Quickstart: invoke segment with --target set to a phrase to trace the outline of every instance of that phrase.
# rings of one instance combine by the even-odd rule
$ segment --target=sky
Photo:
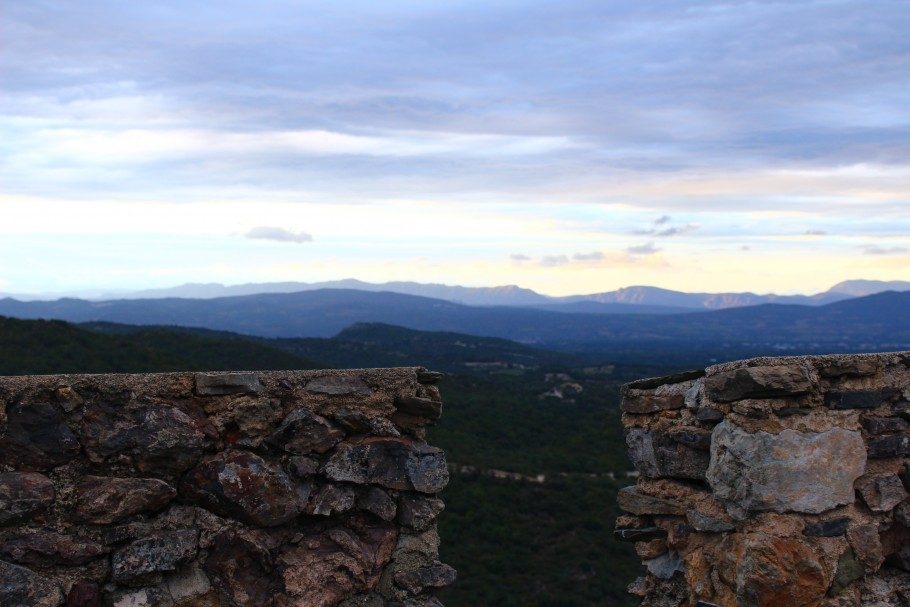
[[[374,282],[408,280],[477,286],[516,284],[550,294],[590,293],[643,284],[693,291],[818,292],[846,278],[910,279],[910,7],[906,0],[749,2],[568,0],[400,1],[45,1],[17,0],[0,6],[0,293],[48,293],[127,290],[195,282],[317,281],[353,277]]]

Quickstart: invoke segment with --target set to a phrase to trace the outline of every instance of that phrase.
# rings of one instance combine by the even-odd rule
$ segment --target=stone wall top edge
[[[78,380],[91,380],[98,381],[111,380],[116,381],[137,378],[172,379],[193,378],[198,374],[214,375],[227,374],[255,374],[267,379],[272,378],[279,379],[291,377],[309,377],[359,375],[368,374],[378,376],[401,377],[428,370],[424,367],[415,366],[413,367],[386,367],[364,368],[284,370],[249,370],[243,369],[187,371],[138,373],[94,373],[60,374],[4,375],[0,375],[0,384],[29,381],[42,382],[57,380],[73,381]]]
[[[706,368],[706,375],[711,375],[740,368],[763,366],[780,366],[802,362],[814,365],[824,364],[829,365],[833,363],[845,362],[867,361],[871,360],[895,363],[902,361],[910,364],[910,351],[893,351],[891,352],[857,353],[827,354],[819,355],[767,356],[749,358],[716,364]]]

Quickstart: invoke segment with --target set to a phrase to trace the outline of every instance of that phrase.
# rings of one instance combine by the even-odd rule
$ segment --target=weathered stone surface
[[[398,410],[408,414],[435,420],[441,416],[442,408],[441,402],[431,399],[412,396],[400,396],[395,399],[395,405]]]
[[[684,408],[684,393],[657,394],[646,392],[631,391],[624,394],[621,407],[624,412],[637,414],[652,413],[664,410],[671,410]]]
[[[349,486],[331,485],[324,485],[312,496],[305,512],[316,515],[327,516],[334,514],[348,512],[353,508],[357,497],[354,488]]]
[[[274,605],[273,599],[281,587],[280,581],[273,572],[273,560],[269,552],[266,538],[255,532],[241,532],[223,531],[216,536],[204,565],[205,570],[211,578],[214,586],[220,589],[234,605],[241,607],[262,607]]]
[[[332,418],[343,428],[351,434],[371,434],[377,436],[389,436],[396,437],[401,434],[390,420],[381,416],[368,416],[360,411],[345,408],[341,408],[333,413]]]
[[[147,407],[140,412],[138,418],[138,429],[130,435],[132,451],[136,466],[141,472],[159,474],[163,472],[179,473],[189,469],[199,461],[204,448],[212,439],[206,435],[206,422],[176,407]]]
[[[647,527],[645,528],[634,528],[618,529],[614,530],[614,539],[623,542],[641,542],[656,539],[661,539],[666,538],[668,532],[664,529],[659,527]]]
[[[885,434],[902,432],[910,428],[910,423],[899,417],[879,417],[869,416],[863,418],[861,421],[864,428],[869,434]]]
[[[306,384],[305,389],[310,392],[335,396],[345,395],[368,396],[372,395],[372,390],[369,385],[359,378],[348,376],[326,376],[311,380]]]
[[[54,583],[24,567],[0,561],[0,605],[7,607],[57,607],[63,602],[63,595],[60,588]]]
[[[376,484],[390,489],[403,490],[415,490],[426,493],[435,493],[442,490],[448,482],[448,472],[445,456],[441,450],[405,439],[387,438],[371,438],[356,442],[340,443],[323,467],[323,473],[332,480],[362,484]]]
[[[398,509],[398,522],[419,532],[425,530],[431,526],[444,508],[444,502],[437,498],[429,498],[421,496],[407,495],[403,495],[400,501],[400,505]]]
[[[734,530],[735,526],[731,523],[695,510],[687,510],[685,514],[687,522],[696,530],[702,532],[720,533]]]
[[[893,434],[870,439],[868,443],[868,456],[871,458],[880,458],[903,457],[910,456],[910,435],[906,434]]]
[[[423,370],[417,372],[416,377],[418,382],[425,384],[435,385],[441,381],[446,377],[446,373]]]
[[[910,491],[910,462],[905,462],[899,474],[900,477],[906,489]]]
[[[684,572],[684,565],[678,554],[678,553],[670,551],[656,558],[644,561],[644,564],[650,574],[660,579],[670,579],[678,572]]]
[[[819,365],[818,371],[822,377],[831,378],[847,376],[858,377],[863,377],[876,375],[881,369],[881,362],[874,360],[835,360]]]
[[[101,590],[97,583],[84,580],[81,580],[74,583],[67,594],[65,607],[102,607]]]
[[[773,510],[779,512],[789,511],[819,513],[854,500],[853,483],[865,470],[865,446],[859,432],[836,428],[820,433],[799,432],[787,429],[776,435],[761,431],[750,434],[728,420],[716,426],[713,433],[710,464],[706,476],[716,496],[743,516],[746,511]]]
[[[900,479],[897,475],[880,475],[861,478],[856,483],[856,487],[867,506],[874,512],[888,512],[909,496]]]
[[[376,589],[382,570],[391,558],[397,535],[393,526],[380,521],[372,523],[355,519],[350,521],[347,526],[332,528],[317,536],[305,540],[299,545],[285,547],[275,560],[284,589],[285,598],[279,598],[279,605],[305,605],[315,607],[331,607],[355,592],[367,592]]]
[[[174,603],[166,589],[158,586],[131,589],[119,588],[110,592],[106,593],[105,602],[112,607],[174,607]]]
[[[395,583],[404,588],[413,594],[419,594],[430,589],[437,589],[447,587],[456,581],[456,571],[451,567],[441,563],[432,565],[423,567],[410,571],[396,573],[394,577]]]
[[[192,567],[168,576],[165,581],[165,585],[171,598],[175,603],[175,607],[203,607],[209,604],[206,602],[199,603],[194,601],[209,594],[211,589],[211,584],[206,574],[198,568]],[[212,605],[219,605],[219,602]]]
[[[653,389],[668,385],[678,384],[704,377],[705,371],[701,369],[677,373],[664,376],[641,379],[628,383],[623,387],[627,389]]]
[[[109,524],[140,513],[158,511],[168,504],[176,495],[176,490],[165,482],[157,479],[123,478],[88,476],[75,487],[75,498],[74,519],[95,524]]]
[[[802,365],[792,365],[744,367],[709,375],[705,379],[705,391],[709,398],[717,402],[730,402],[746,398],[761,398],[798,395],[809,393],[814,386],[806,370]]]
[[[237,394],[258,394],[264,390],[257,374],[253,373],[232,373],[198,373],[195,377],[195,390],[197,395],[204,396],[215,396]]]
[[[626,439],[632,461],[639,473],[652,478],[667,477],[684,478],[698,480],[704,479],[709,464],[710,454],[700,447],[690,446],[699,444],[702,439],[700,432],[681,430],[673,434],[657,433],[638,428],[627,430]],[[704,433],[710,443],[710,433]]]
[[[862,564],[857,558],[852,549],[847,549],[839,558],[833,582],[828,593],[833,596],[841,593],[848,585],[864,576],[865,572]]]
[[[863,565],[865,570],[869,572],[877,570],[884,560],[884,553],[877,526],[871,523],[865,524],[852,525],[847,532],[847,538],[856,556]]]
[[[39,473],[29,472],[8,472],[0,474],[0,526],[18,523],[29,519],[32,515],[45,511],[54,501],[55,493],[53,484],[47,477]]]
[[[10,465],[21,471],[46,471],[68,462],[80,452],[80,445],[76,437],[64,421],[60,410],[51,403],[38,402],[36,403],[18,403],[7,407],[7,419],[6,432],[0,438],[0,464]]]
[[[736,571],[736,604],[760,607],[777,607],[783,605],[807,607],[817,604],[825,594],[831,580],[826,569],[810,546],[799,539],[768,536],[763,534],[751,534],[743,541],[742,552]]]
[[[282,471],[271,466],[258,456],[244,451],[228,451],[206,459],[184,477],[180,486],[180,492],[183,497],[222,516],[233,517],[253,525],[268,526],[280,525],[295,517],[301,510],[300,497],[286,474]]]
[[[709,424],[720,423],[725,417],[723,412],[714,408],[702,407],[697,410],[695,415],[697,420],[702,423]]]
[[[806,525],[803,532],[807,537],[832,537],[841,536],[845,534],[851,520],[848,516],[820,521],[816,523],[811,523]]]
[[[391,521],[395,519],[398,509],[396,502],[387,492],[377,487],[370,487],[360,495],[357,501],[357,505],[360,509],[371,513],[385,521]]]
[[[326,419],[307,410],[308,409],[296,409],[286,416],[276,431],[266,439],[268,443],[288,453],[300,454],[323,453],[335,446],[344,436],[344,432]]]
[[[624,511],[639,515],[674,515],[683,516],[686,510],[685,505],[676,501],[648,495],[638,492],[635,486],[622,488],[618,493],[617,500],[620,508]]]
[[[198,531],[189,529],[180,531],[161,532],[152,536],[138,540],[115,552],[112,557],[112,577],[115,581],[129,583],[146,577],[151,574],[174,571],[177,566],[190,560],[196,556],[198,545]]]
[[[29,533],[21,533],[3,537],[0,541],[0,555],[4,560],[21,564],[42,566],[63,565],[71,566],[82,565],[108,552],[107,548],[91,540],[62,534],[51,531],[39,530]]]
[[[882,390],[867,390],[865,391],[837,392],[832,392],[825,395],[825,405],[833,409],[870,409],[879,407],[886,402],[886,393]]]

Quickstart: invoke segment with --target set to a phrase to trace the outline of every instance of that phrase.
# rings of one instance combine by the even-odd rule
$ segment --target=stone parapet
[[[436,374],[420,368],[366,370],[0,377],[0,605],[7,607],[332,607],[440,607],[433,592],[455,581],[455,570],[439,561],[436,519],[444,507],[437,495],[449,481],[445,454],[425,443],[425,428],[442,414]]]
[[[626,513],[617,520],[616,540],[633,542],[647,572],[628,588],[647,607],[856,606],[873,604],[882,607],[910,606],[910,353],[759,358],[713,366],[703,371],[638,381],[624,386],[622,408],[630,457],[639,474],[636,485],[620,490],[619,505]]]

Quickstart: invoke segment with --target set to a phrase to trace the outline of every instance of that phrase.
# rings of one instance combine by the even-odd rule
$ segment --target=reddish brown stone
[[[281,583],[273,569],[273,564],[268,545],[267,538],[256,532],[235,533],[225,531],[217,536],[205,562],[205,570],[211,577],[216,587],[229,597],[233,604],[239,607],[271,607],[274,603],[275,597],[281,588]]]
[[[180,492],[182,496],[222,516],[233,517],[250,524],[264,526],[274,526],[287,522],[301,512],[300,497],[288,476],[281,470],[270,465],[260,457],[245,451],[228,451],[208,458],[184,476],[180,485]]]
[[[286,416],[276,431],[266,439],[268,443],[288,453],[298,454],[323,453],[335,446],[344,436],[344,432],[326,419],[305,409],[296,409]]]
[[[355,442],[347,442],[339,445],[324,466],[323,472],[332,480],[362,484],[376,484],[387,488],[401,490],[415,490],[425,493],[437,493],[445,487],[448,481],[448,470],[444,453],[439,449],[407,439],[390,438],[371,438]]]
[[[87,476],[75,489],[75,506],[74,519],[95,524],[109,524],[142,512],[152,512],[162,509],[176,496],[176,490],[165,482],[157,479],[120,478]]]
[[[73,584],[67,596],[65,606],[68,607],[101,607],[101,593],[98,584],[93,582],[82,580]]]
[[[53,503],[55,495],[53,484],[47,477],[39,473],[25,472],[0,473],[0,526],[18,523],[26,520],[35,514],[44,511]]]
[[[0,438],[0,464],[7,464],[23,471],[45,471],[67,463],[80,452],[80,446],[78,440],[63,420],[60,410],[53,403],[18,403],[7,408],[7,421],[6,430]]]
[[[0,553],[4,560],[15,562],[20,564],[44,566],[61,565],[73,566],[82,565],[108,552],[107,548],[91,540],[61,534],[51,531],[39,531],[31,532],[4,537],[0,542]]]
[[[831,580],[830,576],[811,548],[804,542],[794,538],[783,538],[757,534],[747,537],[744,543],[742,556],[739,561],[736,576],[736,590],[737,604],[759,607],[778,607],[782,605],[793,607],[806,607],[818,605],[825,595]]]

